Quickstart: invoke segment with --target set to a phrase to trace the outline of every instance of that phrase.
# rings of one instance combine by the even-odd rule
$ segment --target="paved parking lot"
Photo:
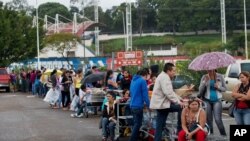
[[[92,115],[88,118],[80,118],[75,119],[70,117],[71,111],[63,111],[60,109],[50,109],[47,103],[43,102],[41,98],[31,96],[30,94],[16,93],[8,93],[8,94],[1,92],[0,95],[0,134],[0,141],[81,141],[94,141],[101,140],[101,130],[98,128],[100,115]],[[228,135],[229,133],[229,125],[235,123],[233,118],[231,118],[224,114],[223,119]],[[219,135],[218,134],[218,130],[215,126],[215,136]],[[128,138],[121,138],[120,140],[126,141]]]

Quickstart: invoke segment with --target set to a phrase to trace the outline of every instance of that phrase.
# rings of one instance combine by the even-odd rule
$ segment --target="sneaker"
[[[82,113],[76,117],[81,118],[83,117],[83,113]]]
[[[71,114],[71,117],[75,118],[76,116],[77,118],[77,114]]]
[[[94,114],[94,112],[90,110],[89,109],[88,114]]]

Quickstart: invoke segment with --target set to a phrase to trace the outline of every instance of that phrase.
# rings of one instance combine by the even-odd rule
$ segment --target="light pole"
[[[244,1],[244,25],[245,39],[245,51],[246,59],[248,59],[248,47],[247,34],[247,27],[246,14],[246,4],[245,0]]]
[[[38,4],[37,0],[36,1],[36,7],[37,5],[36,12],[36,23],[37,27],[36,25],[37,31],[37,68],[38,66],[37,70],[38,69],[42,68],[40,66],[40,56],[39,41],[39,30],[38,15]]]
[[[124,34],[125,46],[124,50],[126,51],[127,43],[126,33],[125,20],[125,16],[123,11],[122,10],[118,10],[118,12],[122,13],[123,23]]]
[[[124,16],[124,12],[122,10],[121,13],[122,11],[123,23],[124,33],[125,47],[125,52],[126,50],[127,44],[126,33],[125,20]]]

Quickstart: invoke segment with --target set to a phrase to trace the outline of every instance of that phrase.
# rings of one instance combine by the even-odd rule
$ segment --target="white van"
[[[235,86],[239,83],[240,83],[239,76],[239,75],[241,72],[242,71],[246,71],[250,72],[250,60],[237,60],[235,64],[232,64],[227,67],[227,70],[225,76],[225,81],[227,89],[227,90],[224,94],[223,92],[223,97],[222,99],[228,102],[232,102],[233,100],[233,98],[231,96],[232,91]]]

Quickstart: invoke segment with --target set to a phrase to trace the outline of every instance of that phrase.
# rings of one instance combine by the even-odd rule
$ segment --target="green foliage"
[[[72,64],[69,63],[68,52],[69,51],[73,48],[76,47],[78,41],[79,43],[80,41],[79,37],[70,33],[57,33],[59,34],[55,34],[48,36],[46,36],[45,43],[46,45],[54,50],[55,50],[63,56],[71,67],[72,67]]]
[[[194,79],[194,81],[195,89],[197,90],[199,86],[200,82],[200,80],[203,74],[205,74],[205,72],[203,71],[196,71],[190,70],[189,71],[188,66],[191,62],[192,61],[177,61],[176,64],[177,73],[180,74],[186,75],[189,76]]]
[[[229,51],[234,55],[239,56],[245,56],[245,35],[243,34],[234,34],[232,37],[225,46],[225,48]],[[249,37],[250,34],[246,35]]]
[[[176,42],[174,38],[173,37],[165,36],[145,36],[143,37],[133,37],[133,44],[134,48],[137,48],[137,46],[157,45],[161,44],[165,44],[169,45],[176,44]],[[111,40],[103,41],[100,42],[100,46],[102,47],[104,54],[111,53],[111,52],[124,51],[124,39],[122,38],[120,39],[115,39]]]
[[[28,11],[32,9],[30,8],[32,7],[28,6],[28,4],[27,0],[13,0],[11,1],[6,3],[6,5],[9,9],[17,11]]]
[[[64,18],[60,18],[60,21],[66,22],[70,22],[65,18],[67,18],[71,20],[73,19],[73,18],[70,12],[67,8],[67,7],[59,3],[49,2],[47,3],[46,3],[39,5],[38,12],[39,17],[45,17],[43,16],[47,15],[51,17],[55,18],[56,14],[62,15],[64,17],[66,17]],[[54,19],[48,18],[48,21],[54,23],[55,21]]]
[[[7,66],[11,63],[33,58],[37,55],[37,44],[36,27],[32,27],[32,17],[27,16],[24,12],[19,12],[11,10],[6,7],[0,9],[0,62],[0,66]],[[44,37],[44,32],[41,24],[40,23],[39,30],[39,34],[40,40],[41,42]],[[40,44],[40,49],[42,49],[44,44]]]
[[[182,43],[183,44],[189,41],[190,42],[196,42],[205,43],[209,43],[215,41],[219,41],[217,42],[221,41],[221,35],[219,34],[210,34],[206,35],[198,35],[200,36],[194,35],[190,35],[178,36],[174,36],[174,38],[178,43]]]
[[[126,66],[126,70],[128,70],[131,75],[132,73],[132,75],[137,73],[140,68],[139,66],[128,66],[130,67]]]

